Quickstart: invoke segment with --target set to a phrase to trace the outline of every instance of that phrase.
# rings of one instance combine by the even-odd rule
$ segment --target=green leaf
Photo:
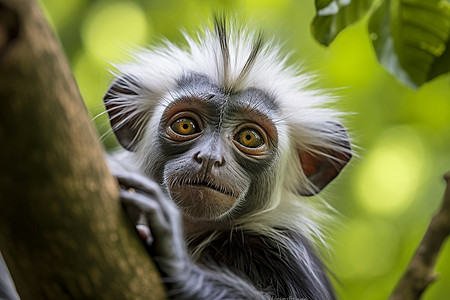
[[[369,30],[373,45],[379,61],[388,71],[409,87],[416,88],[436,77],[450,71],[450,2],[446,0],[385,0],[373,13],[369,22]]]
[[[374,0],[315,0],[316,11],[316,15],[313,20],[311,26],[311,30],[314,37],[317,41],[323,45],[328,46],[343,29],[360,19],[370,8]]]

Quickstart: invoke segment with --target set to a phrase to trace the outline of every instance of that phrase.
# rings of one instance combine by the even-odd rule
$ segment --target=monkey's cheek
[[[221,217],[231,210],[235,205],[238,198],[218,191],[205,186],[189,185],[180,185],[182,186],[171,187],[170,193],[176,204],[183,213],[191,217],[199,219],[217,219]]]

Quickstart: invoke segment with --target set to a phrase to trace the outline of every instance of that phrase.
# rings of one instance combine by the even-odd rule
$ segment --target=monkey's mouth
[[[220,193],[222,193],[231,197],[235,197],[234,193],[229,189],[220,185],[216,184],[212,182],[200,181],[196,182],[191,182],[186,184],[186,185],[196,187],[204,187],[212,189]]]
[[[192,217],[202,219],[217,219],[228,213],[235,205],[239,197],[233,192],[231,188],[225,187],[214,182],[205,181],[197,180],[199,181],[180,182],[169,186],[169,191],[174,201],[183,213]]]

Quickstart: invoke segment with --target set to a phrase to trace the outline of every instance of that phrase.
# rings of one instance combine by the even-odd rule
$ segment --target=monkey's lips
[[[237,202],[238,197],[234,195],[231,190],[216,184],[201,182],[197,183],[181,184],[175,185],[170,187],[170,193],[174,201],[184,214],[195,218],[204,219],[215,219],[219,218],[231,210]]]

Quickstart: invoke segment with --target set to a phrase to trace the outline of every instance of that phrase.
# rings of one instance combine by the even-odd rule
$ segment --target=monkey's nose
[[[209,155],[204,154],[200,151],[199,151],[194,154],[193,158],[195,161],[203,166],[204,165],[210,167],[214,166],[215,167],[221,167],[226,164],[225,163],[225,158],[221,155],[217,153],[212,153]]]

